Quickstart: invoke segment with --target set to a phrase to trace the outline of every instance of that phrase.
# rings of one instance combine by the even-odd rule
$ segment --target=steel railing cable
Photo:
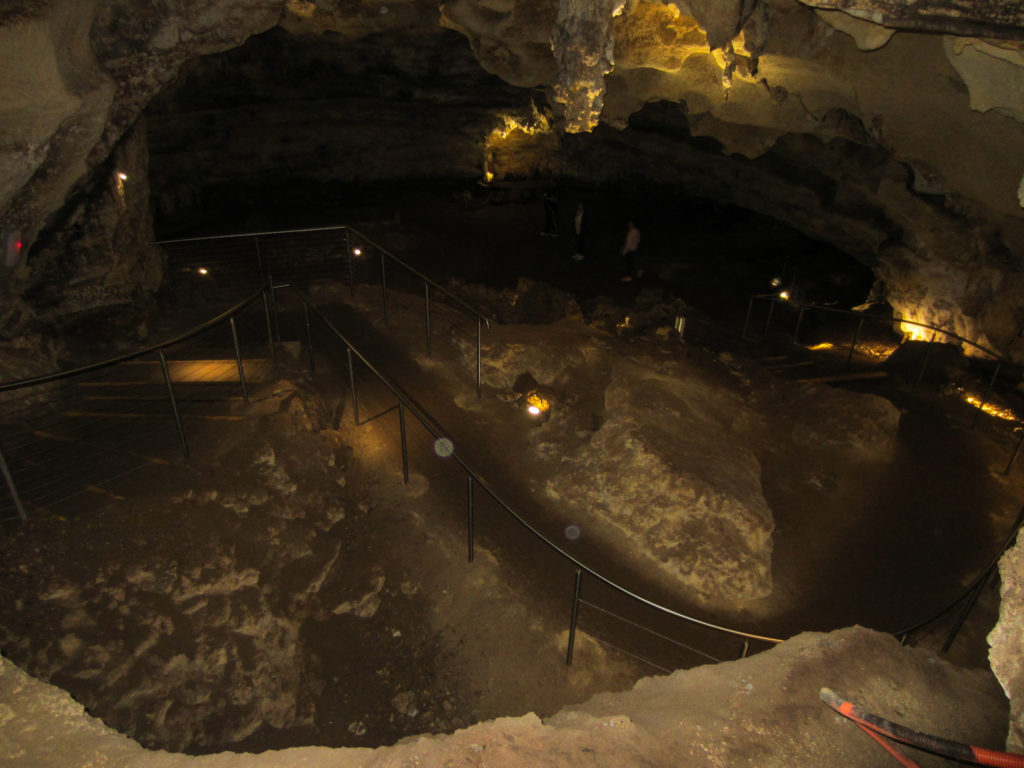
[[[453,448],[451,456],[470,478],[470,488],[474,482],[508,514],[537,540],[577,569],[577,593],[575,601],[613,616],[686,649],[714,660],[713,656],[681,643],[578,597],[579,578],[584,573],[623,596],[664,615],[729,636],[771,644],[783,642],[780,638],[743,631],[699,619],[664,606],[621,585],[590,567],[549,539],[537,528],[513,509],[484,478]],[[244,308],[263,296],[268,286],[264,285],[258,291],[211,319],[171,339],[102,361],[59,372],[0,383],[0,393],[20,390],[68,379],[133,361],[159,351],[163,360],[163,350],[195,338],[226,320],[232,320]],[[313,303],[309,296],[295,285],[269,285],[271,296],[278,289],[289,288],[298,296],[307,312],[312,314],[341,342],[348,354],[352,355],[384,385],[401,404],[400,415],[407,408],[436,441],[444,438],[446,432],[422,406],[372,364],[330,320]],[[983,574],[946,608],[896,634],[906,635],[937,619],[982,585],[1003,552],[1010,545],[1024,521],[1023,513],[1004,545]],[[484,318],[458,298],[438,287],[461,306],[484,322]],[[235,340],[240,375],[243,367],[236,334]],[[396,258],[405,267],[422,279],[430,280]],[[0,466],[9,482],[8,470],[0,455]],[[823,308],[830,311],[858,316],[856,312]],[[961,338],[938,328],[933,329],[953,337]],[[975,343],[977,348],[989,354],[994,354]],[[318,228],[310,231],[325,231],[333,228]],[[815,307],[811,305],[799,305],[804,309]],[[380,247],[366,239],[375,249]],[[919,323],[913,323],[923,327],[932,327]]]
[[[1009,361],[1004,359],[999,353],[947,329],[921,322],[898,317],[888,318],[877,316],[853,310],[802,302],[792,299],[782,299],[776,294],[757,294],[750,297],[751,301],[757,300],[768,301],[778,306],[787,306],[792,307],[799,311],[811,310],[826,313],[853,317],[880,325],[905,324],[929,330],[968,345],[990,356],[997,362],[1007,365],[1014,365]]]
[[[437,291],[448,297],[450,300],[485,324],[488,329],[490,328],[490,319],[465,301],[427,276],[362,233],[350,227],[349,230],[359,238],[420,279],[429,284]]]
[[[858,328],[852,339],[848,361],[856,348],[862,326],[866,320],[878,325],[908,324],[915,327],[933,331],[932,340],[939,334],[975,349],[989,356],[996,365],[984,394],[977,405],[976,417],[986,404],[1001,371],[1005,369],[1018,370],[1018,366],[1002,357],[999,353],[947,329],[926,323],[900,318],[888,318],[870,315],[858,311],[801,302],[783,298],[776,294],[759,294],[751,296],[742,334],[743,338],[749,338],[747,334],[754,300],[770,301],[771,305],[763,336],[767,336],[772,317],[772,309],[780,304],[795,308],[800,313],[792,341],[796,343],[804,315],[808,311],[812,311],[858,318]],[[1024,507],[1001,546],[978,575],[951,600],[935,611],[905,628],[892,633],[903,642],[911,634],[937,621],[966,600],[967,604],[958,617],[943,646],[943,652],[948,650],[978,596],[990,577],[1004,553],[1011,547],[1024,523]],[[1024,443],[1024,431],[1003,473],[1007,476]],[[920,383],[928,358],[926,353],[921,371],[917,378]]]
[[[273,230],[172,239],[156,241],[155,245],[170,246],[198,243],[210,241],[243,241],[247,239],[274,236],[291,236],[304,234],[330,232],[351,233],[370,246],[442,294],[490,328],[491,319],[458,296],[361,232],[348,225],[329,226],[281,230]]]
[[[598,611],[604,614],[615,618],[627,624],[659,638],[690,652],[703,657],[713,662],[717,663],[723,660],[691,646],[674,639],[606,609],[593,603],[581,599],[580,604],[585,605]]]
[[[467,463],[454,449],[451,456],[484,491],[519,524],[561,558],[614,591],[656,611],[691,624],[735,637],[771,644],[781,643],[784,639],[735,629],[699,619],[667,607],[640,595],[608,578],[584,563],[549,539],[537,528],[516,512],[480,474]],[[443,439],[447,433],[425,410],[367,359],[347,338],[312,302],[309,296],[295,286],[274,286],[275,290],[286,287],[294,291],[312,314],[316,316],[369,371],[408,409],[436,440]]]
[[[360,261],[365,269],[373,268],[369,251],[376,251],[379,258],[379,278],[385,321],[389,316],[388,293],[395,276],[389,278],[387,263],[395,264],[422,283],[427,355],[432,357],[431,336],[431,299],[440,295],[476,320],[476,359],[477,397],[482,393],[482,330],[491,328],[491,318],[366,235],[346,224],[302,229],[274,230],[163,240],[157,242],[168,254],[168,263],[182,266],[169,269],[172,276],[181,277],[180,273],[205,276],[179,286],[177,290],[196,291],[200,294],[218,290],[207,280],[222,271],[228,278],[221,281],[230,286],[255,267],[261,279],[271,279],[276,283],[292,283],[339,276],[339,270],[343,267],[341,275],[353,293],[357,282],[356,261]],[[216,245],[213,249],[203,248],[208,244]]]
[[[905,637],[918,630],[936,621],[950,611],[964,600],[982,588],[1006,551],[1013,546],[1019,532],[1024,524],[1024,507],[1018,517],[997,553],[989,560],[987,564],[971,582],[953,599],[943,607],[911,625],[892,634],[898,637]]]
[[[244,318],[246,309],[264,295],[269,283],[220,314],[176,336],[115,357],[61,371],[0,383],[0,422],[4,428],[0,448],[0,486],[6,486],[10,507],[0,493],[0,518],[27,520],[27,506],[48,509],[84,492],[105,492],[101,485],[148,465],[169,463],[156,454],[174,444],[170,432],[141,426],[159,422],[165,425],[172,414],[186,461],[190,455],[181,419],[238,418],[204,414],[205,404],[235,397],[224,393],[240,385],[245,400],[245,367],[254,361],[244,361],[235,317]],[[222,324],[231,325],[234,354],[224,359],[181,359],[182,355],[225,353],[230,340],[225,332],[218,342],[211,331]],[[147,438],[146,448],[140,450],[132,435],[144,428]],[[33,393],[44,386],[48,391],[43,401]],[[8,516],[12,507],[18,517]],[[16,462],[9,465],[7,455]]]
[[[257,292],[211,319],[168,340],[152,344],[135,351],[72,369],[0,383],[0,393],[44,384],[81,375],[93,371],[134,360],[160,350],[190,340],[231,317],[247,305],[262,297],[265,287],[261,287]]]

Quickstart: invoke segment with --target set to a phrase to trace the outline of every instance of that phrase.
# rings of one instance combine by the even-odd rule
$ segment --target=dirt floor
[[[739,655],[741,641],[683,632],[676,622],[638,615],[587,583],[583,597],[685,642],[682,648],[584,608],[572,666],[565,665],[574,569],[542,548],[476,487],[473,538],[468,540],[466,475],[416,421],[409,417],[410,481],[404,484],[393,400],[360,373],[360,426],[354,425],[343,356],[324,355],[310,376],[298,342],[278,378],[255,389],[248,409],[236,403],[225,412],[242,418],[199,425],[190,465],[171,462],[79,497],[76,504],[8,528],[0,541],[0,648],[27,672],[66,688],[94,714],[148,746],[195,753],[304,745],[377,746],[414,734],[448,732],[488,718],[534,712],[544,717],[602,691],[623,690],[645,675]],[[827,453],[789,444],[762,455],[763,487],[775,520],[772,596],[732,606],[703,606],[587,534],[530,495],[545,467],[528,453],[539,437],[493,387],[477,402],[465,347],[446,343],[467,330],[459,315],[439,303],[432,330],[438,340],[433,359],[423,355],[416,294],[396,296],[389,324],[375,316],[369,287],[349,309],[341,304],[345,291],[321,291],[317,298],[396,375],[421,371],[409,389],[465,454],[489,467],[487,478],[548,537],[588,564],[657,602],[741,629],[778,637],[858,623],[893,631],[940,607],[986,565],[1014,520],[1024,488],[1019,472],[1001,475],[1015,438],[1009,428],[989,419],[976,428],[952,385],[976,380],[968,363],[950,361],[933,387],[908,394],[917,367],[894,359],[885,379],[850,385],[885,395],[902,410],[898,451],[890,462],[834,465]],[[622,284],[615,259],[624,207],[583,190],[594,218],[586,260],[570,259],[568,234],[540,238],[540,202],[440,201],[356,212],[367,230],[429,274],[484,283],[494,293],[526,276],[570,291],[592,327],[602,329],[621,354],[652,361],[669,358],[713,376],[730,367],[755,397],[765,397],[793,374],[779,363],[800,351],[739,340],[747,296],[783,262],[810,261],[818,246],[755,219],[741,233],[728,229],[729,216],[658,211],[660,219],[644,221],[646,277]],[[972,667],[985,665],[984,637],[994,619],[998,594],[988,588],[951,657]],[[616,329],[628,313],[680,305],[687,307],[686,341],[664,332],[665,322]],[[814,285],[849,285],[834,264]],[[522,339],[544,343],[543,325],[524,325]],[[581,380],[574,402],[603,399]],[[748,244],[775,243],[752,263]],[[914,640],[941,644],[946,626]]]

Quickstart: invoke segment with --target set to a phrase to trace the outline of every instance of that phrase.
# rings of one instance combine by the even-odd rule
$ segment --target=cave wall
[[[632,173],[682,185],[693,192],[764,212],[842,248],[874,267],[898,316],[953,329],[969,339],[1024,360],[1021,269],[1024,256],[1022,89],[1021,13],[996,2],[969,15],[941,4],[920,4],[915,19],[884,3],[841,4],[849,13],[785,3],[762,3],[746,14],[740,3],[660,3],[637,0],[612,9],[564,2],[550,42],[560,74],[551,91],[552,103],[563,105],[567,130],[590,130],[602,124],[625,130],[594,160],[579,163],[580,172],[591,176]],[[483,19],[470,0],[445,4],[446,22],[470,35],[485,67],[513,82],[526,69],[520,62],[548,32],[535,18],[516,24],[514,8],[497,20]],[[678,114],[668,121],[647,120],[639,148],[629,130],[646,104],[668,102]],[[721,147],[717,157],[695,151],[679,137],[710,137]],[[533,48],[487,45],[489,28],[517,41],[532,36]],[[993,31],[994,24],[1014,40],[982,40],[962,35]],[[573,29],[573,52],[559,51],[560,30]],[[567,78],[581,87],[572,93],[561,85]],[[893,19],[892,29],[867,19]],[[509,23],[520,31],[509,36]]]
[[[127,295],[141,301],[155,286],[160,267],[156,252],[148,248],[151,228],[142,205],[149,186],[143,166],[129,176],[131,206],[110,190],[111,175],[123,137],[135,124],[144,105],[172,79],[183,62],[200,55],[239,46],[250,34],[270,28],[280,16],[280,2],[273,0],[184,0],[177,2],[110,0],[15,0],[0,10],[0,195],[0,233],[21,240],[26,257],[13,267],[0,267],[0,380],[52,370],[59,350],[52,318],[104,306],[123,306]],[[131,243],[125,233],[135,231]]]
[[[877,0],[797,2],[724,0],[583,2],[579,0],[451,0],[439,6],[408,0],[382,5],[332,0],[189,0],[137,3],[115,0],[24,2],[0,12],[0,92],[5,94],[0,149],[0,233],[17,233],[29,247],[28,265],[3,275],[7,295],[21,297],[57,259],[81,264],[72,239],[52,258],[40,259],[38,241],[47,243],[109,170],[111,152],[155,96],[179,79],[151,108],[155,204],[163,214],[202,208],[204,188],[225,190],[237,181],[287,166],[298,191],[304,178],[365,182],[397,177],[566,175],[579,181],[654,180],[772,215],[819,239],[829,240],[874,267],[897,314],[948,328],[1024,360],[1024,292],[1020,291],[1024,245],[1023,14],[1018,3],[996,0],[970,6],[938,0],[908,6]],[[260,43],[286,77],[267,77],[267,66],[237,50],[219,63],[197,62],[199,56],[232,49],[277,24],[279,29]],[[139,294],[146,294],[152,274],[141,240],[129,257]],[[27,330],[22,314],[3,317],[7,343]]]

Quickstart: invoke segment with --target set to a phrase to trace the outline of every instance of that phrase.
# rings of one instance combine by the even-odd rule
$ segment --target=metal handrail
[[[924,618],[905,628],[892,633],[898,637],[904,637],[932,623],[947,613],[963,600],[982,587],[1007,550],[1013,545],[1016,538],[1024,523],[1024,508],[1022,508],[1021,513],[997,553],[990,560],[984,569],[951,601],[942,608]]]
[[[747,339],[747,330],[754,300],[772,301],[765,329],[765,336],[771,322],[773,305],[780,302],[798,309],[800,313],[793,339],[795,343],[804,313],[810,310],[859,318],[859,325],[851,343],[849,360],[856,346],[862,324],[866,319],[878,324],[906,323],[913,326],[930,330],[968,345],[990,356],[997,365],[978,407],[978,414],[987,402],[1000,372],[1004,367],[1013,368],[1016,364],[1004,358],[999,353],[949,330],[926,323],[898,318],[884,318],[853,310],[825,306],[785,299],[776,294],[754,294],[750,299],[742,336]],[[957,596],[929,615],[892,634],[903,641],[911,634],[936,621],[951,611],[965,599],[969,599],[946,639],[943,650],[948,650],[982,589],[1005,552],[1012,546],[1024,523],[1024,507],[1002,545],[986,566]],[[1023,433],[1003,473],[1007,476],[1024,443]],[[920,381],[927,363],[927,355],[917,380]]]
[[[361,232],[351,227],[347,227],[349,231],[380,252],[446,296],[463,309],[473,315],[490,330],[490,318],[489,318],[447,289],[383,247]]]
[[[382,246],[363,233],[348,225],[333,225],[329,226],[281,230],[273,230],[171,239],[156,241],[154,245],[165,245],[216,240],[223,240],[249,238],[277,235],[301,234],[332,231],[349,232],[356,235],[366,243],[447,297],[460,307],[468,312],[490,329],[491,319],[446,288]]]
[[[779,638],[742,631],[705,621],[674,610],[642,596],[606,577],[561,548],[520,515],[500,497],[490,484],[459,455],[453,450],[451,456],[466,472],[469,477],[478,484],[509,514],[530,533],[558,555],[575,566],[578,572],[586,573],[620,594],[664,614],[684,621],[690,624],[744,639],[776,644],[783,642],[783,638]],[[317,316],[334,335],[371,371],[400,402],[404,407],[409,409],[435,439],[441,439],[446,433],[430,415],[395,383],[375,367],[315,305],[305,293],[295,286],[287,285],[274,288],[291,288],[299,297],[308,311]]]
[[[350,234],[380,254],[380,275],[385,322],[389,319],[388,290],[388,279],[385,259],[389,260],[424,282],[426,348],[428,357],[432,356],[430,300],[432,290],[446,297],[448,301],[469,314],[476,320],[476,388],[478,397],[482,396],[482,328],[490,329],[492,319],[446,288],[364,234],[348,225],[333,225],[300,229],[275,230],[173,239],[157,241],[155,245],[170,245],[211,241],[238,241],[251,240],[255,242],[256,258],[261,279],[272,279],[272,270],[266,268],[261,253],[260,238],[265,236],[292,235],[325,232],[338,232],[344,235],[344,249],[350,290],[355,290],[355,270],[353,264],[353,257],[356,251],[351,242]]]
[[[190,460],[190,450],[181,419],[164,350],[169,347],[191,339],[207,331],[226,320],[230,323],[240,386],[244,402],[248,404],[245,374],[235,319],[235,315],[259,298],[264,298],[264,309],[267,314],[268,341],[274,342],[270,333],[269,306],[266,301],[265,292],[271,288],[268,281],[259,290],[215,317],[170,339],[143,347],[137,350],[76,368],[0,383],[0,393],[11,392],[75,377],[137,359],[156,352],[158,356],[170,406],[185,460]],[[28,515],[9,466],[0,449],[0,475],[9,492],[20,519],[25,522]],[[276,363],[276,350],[272,352]]]
[[[58,371],[47,374],[0,383],[0,393],[53,382],[112,366],[124,362],[130,361],[181,342],[189,340],[230,317],[261,296],[270,283],[264,285],[256,292],[215,317],[171,339],[149,345],[138,350],[111,358],[72,369]]]
[[[971,346],[990,356],[1002,364],[1013,365],[1012,361],[1006,360],[997,352],[981,345],[952,331],[926,323],[905,319],[900,317],[886,318],[852,310],[802,302],[792,299],[783,299],[777,294],[756,294],[750,297],[751,302],[755,299],[769,301],[795,307],[801,311],[812,310],[855,317],[864,320],[869,320],[877,324],[884,324],[903,323],[934,331]]]
[[[346,225],[333,225],[329,226],[281,230],[274,230],[217,235],[199,236],[184,238],[178,238],[155,241],[154,245],[162,245],[215,240],[220,240],[288,234],[297,234],[328,231],[344,231],[350,228]]]

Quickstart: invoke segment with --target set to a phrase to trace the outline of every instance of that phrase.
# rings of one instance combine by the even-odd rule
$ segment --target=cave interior
[[[740,590],[729,599],[685,598],[679,604],[713,618],[788,634],[864,623],[888,631],[971,580],[1012,527],[1024,481],[995,471],[1014,447],[1024,316],[1021,105],[995,87],[985,90],[954,61],[976,42],[998,52],[993,78],[1022,78],[1022,22],[1001,4],[975,19],[926,2],[916,16],[847,14],[828,3],[603,3],[481,2],[368,4],[289,1],[263,4],[250,20],[223,19],[229,32],[169,54],[157,30],[193,22],[138,15],[151,24],[115,23],[118,3],[98,3],[85,27],[60,10],[49,24],[57,43],[84,38],[114,84],[107,107],[79,107],[46,139],[41,163],[21,140],[40,117],[11,122],[13,173],[0,218],[5,244],[0,379],[23,378],[124,353],[220,311],[253,288],[253,274],[198,285],[171,240],[351,226],[436,281],[525,331],[492,344],[549,346],[555,357],[605,347],[564,330],[569,320],[608,337],[609,357],[570,376],[548,360],[503,372],[551,385],[557,416],[541,426],[481,426],[444,389],[464,382],[441,379],[432,395],[445,417],[536,456],[501,476],[519,483],[532,467],[551,489],[583,485],[588,475],[543,476],[544,450],[585,451],[581,439],[614,423],[613,391],[637,411],[658,449],[657,410],[675,407],[674,394],[643,387],[669,370],[707,381],[744,379],[751,403],[785,410],[832,408],[843,440],[814,448],[819,432],[794,429],[786,448],[756,447],[756,482],[770,510],[776,597]],[[625,689],[649,669],[602,655],[591,686],[573,687],[555,672],[536,699],[506,678],[535,648],[518,637],[501,674],[472,667],[508,695],[485,695],[442,665],[459,657],[427,631],[414,648],[409,624],[435,622],[410,600],[382,535],[362,519],[381,489],[368,459],[349,479],[347,536],[368,536],[364,558],[390,562],[360,607],[316,613],[291,596],[249,618],[299,606],[298,629],[253,621],[245,630],[281,647],[301,638],[302,672],[275,688],[259,679],[289,676],[254,650],[240,649],[221,683],[249,690],[198,704],[204,686],[188,677],[187,698],[212,724],[202,727],[174,705],[146,700],[147,674],[136,670],[108,690],[93,681],[113,656],[98,630],[74,621],[102,598],[85,582],[68,598],[68,567],[26,575],[41,560],[77,562],[69,546],[55,543],[69,518],[81,536],[98,535],[80,563],[108,577],[120,541],[103,539],[103,525],[118,525],[146,558],[183,536],[176,521],[130,522],[130,491],[148,496],[138,507],[158,512],[143,478],[97,502],[86,494],[27,523],[7,521],[4,585],[19,595],[2,617],[4,654],[82,698],[110,724],[151,747],[190,752],[256,751],[299,744],[377,747],[428,729],[443,733],[483,719],[535,710],[545,715],[602,690]],[[854,376],[840,374],[853,329],[846,315],[807,316],[798,347],[825,356],[823,383],[849,400],[801,400],[810,386],[783,368],[813,364],[793,354],[797,303],[867,313]],[[197,452],[254,485],[265,482],[243,450],[267,435],[235,427]],[[535,588],[553,569],[533,563],[526,543],[499,543],[494,530],[485,538],[518,589]],[[154,480],[158,493],[192,508],[216,502],[216,472]],[[834,601],[838,573],[800,606],[801,589],[829,555],[861,563],[860,586]],[[985,667],[984,637],[998,614],[998,594],[984,592],[958,662]],[[395,280],[392,311],[403,320],[395,342],[414,346],[419,283]],[[289,367],[307,412],[345,412],[341,390],[324,393]],[[690,427],[749,431],[726,394]],[[372,440],[342,432],[347,448],[316,446],[310,454],[356,467],[353,450],[376,457]],[[1010,415],[975,430],[962,394],[981,392]],[[339,646],[328,635],[374,651],[375,676],[332,658]],[[142,616],[176,591],[140,566],[125,578],[155,594]],[[202,654],[178,630],[156,643],[164,661]],[[242,527],[196,522],[200,531],[263,552]],[[637,575],[617,566],[632,585],[672,602],[672,580]],[[401,581],[374,630],[352,618]],[[612,519],[600,522],[589,556],[605,560],[616,530]],[[23,5],[0,20],[9,33],[35,27],[34,9]],[[142,627],[117,625],[112,646],[139,647]],[[101,87],[85,69],[74,86],[85,105]],[[629,221],[642,232],[637,259],[622,255]],[[290,715],[252,704],[262,695],[289,699]],[[350,297],[364,324],[370,287],[370,278]],[[523,394],[494,373],[488,397]],[[340,678],[354,680],[365,696],[326,691]],[[241,615],[230,602],[211,641]],[[389,530],[400,553],[415,558],[415,545]],[[876,598],[895,581],[905,590],[901,600]],[[302,588],[298,565],[274,574]],[[238,563],[263,567],[238,544]],[[685,315],[687,337],[666,330]],[[380,342],[381,353],[418,358]],[[279,426],[279,446],[299,439]],[[580,413],[569,418],[556,410],[566,401]],[[228,482],[220,496],[246,498]],[[61,62],[64,80],[81,56]],[[809,546],[825,554],[798,564]],[[716,453],[698,438],[688,450]],[[547,621],[551,600],[533,606]],[[812,523],[820,499],[832,505]],[[934,353],[928,378],[918,364]],[[739,497],[740,479],[722,485]]]

